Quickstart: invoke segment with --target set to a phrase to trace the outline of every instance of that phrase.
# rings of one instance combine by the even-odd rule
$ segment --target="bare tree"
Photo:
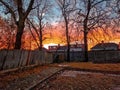
[[[6,19],[0,18],[0,49],[13,49],[14,44],[13,46],[14,43],[15,33],[15,27],[13,23],[12,23],[10,18],[8,19]]]
[[[49,23],[47,22],[48,18],[49,17],[50,19],[49,13],[50,15],[50,10],[52,9],[50,9],[52,5],[51,4],[49,1],[50,0],[41,0],[37,1],[37,6],[33,12],[35,14],[32,14],[36,17],[32,18],[32,22],[30,18],[29,21],[29,22],[33,28],[36,32],[39,38],[40,45],[39,46],[39,50],[42,50],[43,44],[43,40],[45,40],[45,38],[43,38],[43,33],[46,23]]]
[[[57,3],[62,13],[63,19],[64,19],[66,35],[67,49],[67,60],[69,63],[70,59],[70,40],[69,29],[69,25],[71,14],[72,13],[75,11],[76,0],[57,0]]]
[[[23,32],[25,25],[24,26],[25,22],[25,21],[30,12],[33,8],[32,9],[35,0],[31,0],[26,2],[26,0],[0,0],[0,2],[6,9],[6,14],[9,13],[11,14],[17,27],[17,32],[16,36],[15,47],[13,48],[18,49],[22,48],[21,47],[21,40]]]
[[[14,37],[14,33],[15,27],[13,23],[12,24],[11,20],[6,19],[8,20],[2,20],[4,19],[0,18],[0,49],[8,49],[6,50],[5,51],[5,55],[3,59],[3,62],[0,69],[3,70],[5,62],[6,62],[7,54],[8,56],[9,49],[13,49]]]
[[[107,4],[107,0],[78,0],[79,5],[77,7],[79,8],[78,15],[79,19],[77,20],[80,20],[76,22],[81,23],[82,23],[83,27],[84,39],[84,46],[85,44],[84,49],[85,49],[84,52],[85,52],[84,54],[85,60],[83,61],[88,61],[88,33],[89,31],[94,29],[98,27],[99,27],[100,23],[101,24],[103,25],[105,21],[104,19],[105,19],[110,11],[110,10],[105,7],[107,6],[103,6],[101,5],[105,5]]]
[[[32,27],[36,30],[35,31],[37,34],[38,35],[37,29],[36,28],[29,19],[27,20],[28,28],[29,29],[31,34],[34,39],[35,43],[36,42],[38,48],[39,46],[39,44],[36,38],[36,37],[33,32]],[[31,24],[32,24],[32,25],[31,26]]]

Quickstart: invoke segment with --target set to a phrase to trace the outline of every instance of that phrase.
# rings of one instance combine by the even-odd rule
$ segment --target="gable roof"
[[[91,50],[117,50],[118,48],[118,44],[114,43],[100,43],[91,48]]]

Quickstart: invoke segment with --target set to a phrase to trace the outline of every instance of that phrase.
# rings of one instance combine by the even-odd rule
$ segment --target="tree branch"
[[[23,14],[25,14],[24,19],[26,19],[26,18],[32,9],[32,7],[34,3],[35,0],[31,0],[27,9],[25,13]]]
[[[9,11],[12,15],[13,19],[14,19],[15,23],[17,23],[16,18],[16,16],[14,12],[7,3],[2,0],[0,0],[0,1]]]

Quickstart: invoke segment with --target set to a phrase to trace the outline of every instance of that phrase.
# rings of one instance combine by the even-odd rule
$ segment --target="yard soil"
[[[38,90],[120,90],[120,75],[102,74],[104,73],[94,73],[77,71],[65,70],[64,72],[56,76],[55,76],[47,82],[46,82],[47,84],[42,88]]]
[[[73,63],[68,63],[52,64],[44,66],[38,66],[31,68],[23,68],[16,71],[10,72],[0,73],[0,90],[23,90],[27,89],[33,85],[37,85],[37,84],[40,80],[44,80],[44,79],[58,71],[63,69],[64,67],[64,71],[53,76],[50,79],[46,80],[43,88],[38,90],[120,90],[120,63],[116,64],[94,64],[90,62],[89,63],[71,62]],[[35,90],[37,89],[32,89]]]

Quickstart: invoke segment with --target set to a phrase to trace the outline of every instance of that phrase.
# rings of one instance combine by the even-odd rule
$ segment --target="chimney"
[[[104,41],[102,39],[101,43],[104,44]]]
[[[58,44],[57,49],[61,48],[60,47],[60,44]]]
[[[76,42],[75,47],[78,47],[78,42],[76,40],[75,44]]]
[[[60,47],[60,44],[58,44],[58,47]]]

